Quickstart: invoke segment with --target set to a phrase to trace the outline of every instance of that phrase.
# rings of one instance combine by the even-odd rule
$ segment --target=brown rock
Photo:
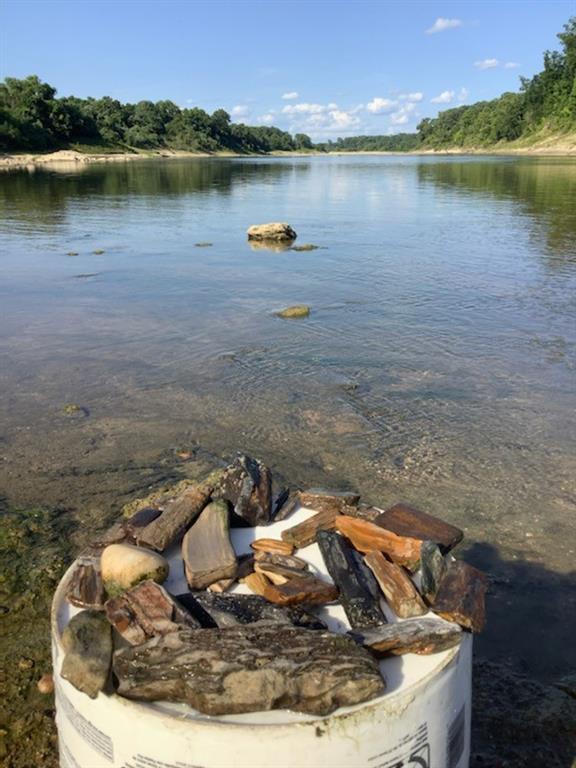
[[[255,562],[255,572],[262,573],[275,584],[280,584],[285,583],[291,579],[296,578],[309,578],[310,574],[308,571],[302,569],[289,567],[282,565],[274,564],[269,562],[267,563]]]
[[[463,539],[463,531],[437,518],[403,503],[398,503],[381,514],[377,519],[377,524],[388,530],[400,535],[422,540],[430,540],[436,543],[445,554]]]
[[[312,576],[300,579],[293,579],[282,585],[274,585],[261,573],[255,572],[246,578],[244,583],[255,593],[263,597],[270,602],[280,605],[291,605],[303,603],[311,605],[323,604],[336,600],[338,596],[338,591],[333,585]]]
[[[187,488],[174,500],[166,504],[163,514],[145,527],[137,536],[137,543],[154,549],[161,552],[165,550],[170,544],[180,538],[204,508],[208,502],[213,489],[212,484],[204,483]]]
[[[254,561],[263,565],[269,564],[276,565],[299,570],[308,570],[309,566],[308,562],[293,555],[282,555],[274,553],[264,552],[255,552]]]
[[[380,551],[386,554],[397,564],[406,566],[413,571],[417,569],[420,558],[421,541],[406,537],[401,537],[367,521],[342,515],[335,519],[336,529],[350,540],[355,548],[361,552]]]
[[[292,241],[296,239],[297,235],[291,226],[284,222],[274,222],[258,225],[251,225],[247,231],[248,240],[259,241]]]
[[[339,512],[332,510],[327,511],[320,512],[291,528],[284,530],[281,535],[283,540],[292,544],[297,548],[303,548],[313,543],[319,530],[334,530],[336,518],[339,516]]]
[[[356,509],[361,495],[351,492],[344,492],[317,488],[313,488],[300,492],[299,496],[301,505],[319,512],[333,512],[336,514],[346,514],[349,508]]]
[[[428,610],[412,581],[403,568],[386,560],[383,554],[378,551],[371,551],[365,557],[365,562],[372,571],[387,601],[399,618],[407,618],[425,614]]]
[[[146,701],[164,700],[185,702],[202,713],[213,716],[276,709],[291,709],[316,715],[326,715],[339,707],[364,702],[382,693],[384,686],[377,663],[369,653],[344,636],[326,632],[301,629],[282,624],[268,623],[230,627],[225,629],[185,630],[152,640],[139,647],[121,649],[114,655],[114,672],[119,682],[118,694],[126,697]]]
[[[453,561],[448,567],[447,572],[440,585],[434,604],[434,612],[446,619],[457,623],[475,632],[481,632],[485,623],[485,595],[487,587],[487,575],[462,561]]]
[[[237,566],[236,556],[229,538],[229,515],[226,501],[211,502],[203,511],[198,519],[184,537],[182,544],[182,554],[187,582],[191,589],[203,589],[220,580],[235,578]]]
[[[40,693],[45,695],[53,693],[54,689],[54,684],[53,675],[50,673],[44,673],[40,678],[37,683],[37,688]]]
[[[256,551],[286,555],[293,555],[294,547],[291,543],[275,539],[262,538],[251,542],[250,547]]]
[[[100,562],[99,557],[79,557],[68,585],[66,598],[72,605],[83,608],[88,608],[96,610],[103,610],[104,604],[106,598],[100,570]]]
[[[431,618],[413,618],[396,623],[384,625],[374,629],[366,630],[361,633],[355,633],[354,637],[373,650],[381,654],[400,655],[408,653],[414,653],[426,655],[445,650],[458,644],[461,638],[462,631],[458,625]]]
[[[148,580],[141,583],[119,596],[108,600],[106,604],[106,615],[110,623],[126,641],[132,645],[138,645],[153,637],[167,634],[176,630],[181,624],[190,628],[199,628],[200,624],[171,597],[165,589],[154,581]]]
[[[221,594],[227,591],[236,581],[236,579],[224,579],[219,581],[215,582],[208,586],[208,590],[217,594]]]

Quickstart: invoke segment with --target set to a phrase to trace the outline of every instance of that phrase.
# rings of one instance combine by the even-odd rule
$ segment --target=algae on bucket
[[[336,768],[467,768],[469,760],[470,740],[472,636],[464,632],[459,646],[426,657],[412,654],[384,659],[380,665],[387,691],[380,697],[352,707],[341,708],[329,716],[317,717],[286,710],[279,710],[213,717],[200,714],[186,705],[164,702],[144,703],[101,693],[94,699],[88,698],[59,675],[64,654],[60,634],[76,610],[64,598],[74,568],[72,564],[55,593],[52,616],[52,639],[60,762],[63,768],[258,768],[317,768],[324,765]],[[261,537],[280,536],[281,531],[312,515],[309,510],[299,509],[287,520],[264,527],[232,529],[231,538],[237,553],[248,552],[250,541]],[[187,590],[179,547],[169,550],[170,576],[165,585],[173,595]],[[345,631],[349,628],[342,607],[330,604],[319,613],[333,631]],[[327,571],[316,543],[303,549],[303,555],[316,573],[326,576]],[[240,584],[237,591],[248,591]],[[390,621],[398,620],[387,614]]]

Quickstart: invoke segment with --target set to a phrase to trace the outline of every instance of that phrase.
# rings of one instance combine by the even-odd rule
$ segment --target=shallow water
[[[463,526],[471,559],[505,579],[552,589],[561,599],[542,597],[538,625],[565,620],[555,636],[560,655],[549,666],[569,656],[575,627],[563,617],[575,555],[576,204],[576,161],[568,159],[369,157],[169,160],[12,172],[0,175],[1,324],[0,329],[0,491],[12,504],[45,504],[67,508],[85,530],[147,486],[190,471],[173,453],[183,447],[227,456],[240,449],[262,457],[290,483],[356,487],[366,499],[383,507],[401,498]],[[253,250],[244,233],[251,223],[288,220],[299,234],[298,242],[321,246],[310,252]],[[311,304],[313,314],[305,320],[281,320],[274,312],[295,302]],[[504,629],[510,595],[501,591],[493,613]],[[539,666],[538,630],[524,650],[528,665]],[[514,595],[523,623],[531,618],[531,597]],[[65,416],[63,406],[72,401],[90,415]]]

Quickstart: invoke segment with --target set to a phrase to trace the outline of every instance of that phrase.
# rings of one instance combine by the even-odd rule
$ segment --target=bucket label
[[[112,763],[114,762],[114,753],[112,739],[107,735],[97,728],[82,715],[78,711],[60,689],[58,693],[57,702],[61,705],[65,715],[68,720],[78,733],[91,747],[105,758]]]
[[[423,723],[413,732],[407,734],[392,748],[369,758],[371,768],[431,768],[430,761],[430,747],[428,739],[428,728],[427,723]]]
[[[448,768],[455,768],[459,765],[460,759],[464,751],[465,743],[465,706],[463,706],[458,713],[450,725],[448,733],[448,746],[447,750],[448,758]]]
[[[201,766],[195,765],[178,761],[177,763],[169,763],[139,754],[137,754],[128,762],[122,768],[204,768]]]

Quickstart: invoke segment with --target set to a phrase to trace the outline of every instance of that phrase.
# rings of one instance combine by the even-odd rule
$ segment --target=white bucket
[[[54,597],[52,613],[52,641],[60,764],[64,768],[321,768],[468,768],[470,743],[472,636],[465,632],[459,647],[428,656],[408,655],[384,660],[380,666],[386,682],[386,694],[363,704],[339,709],[329,717],[315,717],[287,711],[277,711],[211,718],[180,704],[135,702],[116,695],[99,694],[94,701],[59,676],[64,653],[60,635],[71,616],[78,611],[65,602],[66,586],[76,565],[72,566],[63,578]],[[309,510],[299,510],[287,520],[270,527],[232,530],[232,541],[238,554],[249,551],[249,543],[253,538],[279,536],[280,532],[312,514]],[[186,585],[178,547],[169,556],[171,571],[166,586],[174,595],[185,591]],[[348,628],[341,607],[331,605],[320,614],[333,630]],[[321,574],[328,575],[316,544],[299,553]]]

